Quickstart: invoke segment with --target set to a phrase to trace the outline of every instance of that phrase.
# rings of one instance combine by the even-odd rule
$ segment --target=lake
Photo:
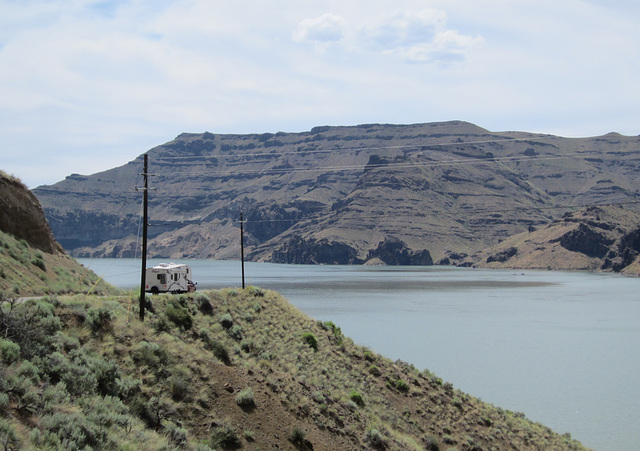
[[[284,265],[248,262],[245,266],[246,284],[279,291],[294,305],[313,318],[333,321],[354,341],[394,360],[399,359],[412,363],[420,370],[428,369],[463,391],[502,408],[525,413],[529,419],[543,423],[561,434],[567,432],[587,446],[599,450],[637,449],[640,438],[640,390],[638,384],[640,377],[640,279],[608,274],[574,272],[485,270],[443,267],[381,267]],[[200,290],[241,285],[241,264],[233,261],[187,260]],[[140,259],[78,259],[116,287],[137,290],[140,280]],[[161,262],[150,258],[149,266]]]

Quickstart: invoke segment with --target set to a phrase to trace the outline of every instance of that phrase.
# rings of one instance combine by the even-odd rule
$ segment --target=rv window
[[[158,274],[157,277],[161,284],[165,284],[166,282],[166,275],[164,274]]]

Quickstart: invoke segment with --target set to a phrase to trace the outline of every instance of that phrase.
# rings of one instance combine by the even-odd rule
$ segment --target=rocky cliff
[[[590,207],[571,212],[543,227],[513,236],[497,245],[465,258],[464,263],[469,266],[500,268],[613,271],[640,275],[640,214],[628,210],[619,206],[606,206],[604,207]]]
[[[28,189],[25,185],[15,178],[7,175],[0,170],[0,230],[13,236],[18,239],[24,240],[34,247],[44,252],[51,253],[63,252],[62,248],[55,240],[52,232],[47,222],[39,201]]]
[[[55,240],[38,200],[19,180],[0,171],[0,302],[20,297],[83,292],[106,293],[113,293],[117,290],[102,281],[98,276],[69,257]]]
[[[251,260],[308,263],[364,263],[408,264],[427,261],[459,263],[472,254],[532,227],[542,228],[575,206],[635,202],[637,191],[635,177],[640,167],[640,138],[610,134],[600,137],[575,139],[521,132],[492,132],[468,123],[458,121],[408,125],[364,125],[348,127],[317,127],[308,132],[223,135],[210,133],[182,134],[174,140],[149,150],[152,191],[150,195],[150,256],[173,258],[239,258],[239,217],[244,214],[245,254]],[[34,189],[58,240],[74,256],[139,256],[141,196],[133,187],[141,184],[142,156],[123,166],[91,176],[72,175],[57,184]]]

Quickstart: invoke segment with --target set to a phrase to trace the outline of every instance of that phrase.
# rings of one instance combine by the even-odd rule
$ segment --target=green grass
[[[7,295],[18,297],[41,295],[57,295],[81,292],[99,294],[115,294],[119,291],[103,281],[95,274],[66,255],[45,253],[33,248],[24,240],[17,240],[11,235],[0,231],[0,290]]]

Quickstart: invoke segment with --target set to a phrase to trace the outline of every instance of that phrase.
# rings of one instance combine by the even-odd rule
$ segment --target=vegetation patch
[[[0,442],[13,449],[173,449],[198,450],[296,448],[303,449],[347,449],[432,450],[455,446],[466,449],[582,449],[570,436],[561,436],[519,415],[488,405],[453,388],[426,370],[422,372],[401,361],[393,362],[356,345],[332,326],[307,318],[276,294],[265,289],[256,309],[256,295],[242,289],[205,292],[216,315],[202,310],[192,297],[154,297],[154,309],[143,322],[138,321],[137,297],[109,298],[82,295],[66,296],[18,303],[4,294],[0,303],[0,402]],[[167,308],[183,309],[193,321],[189,329],[167,320]],[[411,381],[411,396],[398,396],[399,381]],[[243,337],[239,343],[230,332],[237,325]],[[168,328],[158,327],[164,317]],[[225,327],[223,319],[231,320],[231,327]]]
[[[251,388],[247,387],[239,392],[236,397],[236,402],[239,406],[244,407],[251,407],[255,406],[254,394]]]
[[[318,343],[317,339],[313,333],[309,332],[305,332],[302,336],[303,341],[311,348],[315,351],[319,350],[318,349]]]

